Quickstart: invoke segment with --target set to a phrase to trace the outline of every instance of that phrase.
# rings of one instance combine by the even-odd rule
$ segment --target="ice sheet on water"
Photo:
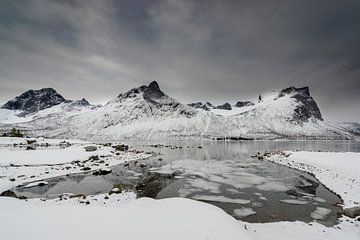
[[[259,200],[268,201],[268,199],[266,197],[262,196],[258,198]]]
[[[285,203],[296,205],[301,205],[308,204],[309,202],[301,200],[293,199],[281,199],[280,202]]]
[[[251,201],[246,199],[234,199],[222,196],[203,195],[202,195],[196,195],[192,197],[193,199],[205,201],[219,202],[228,203],[244,204],[248,204],[252,202]]]
[[[186,181],[186,190],[181,192],[184,194],[185,192],[192,193],[189,189],[193,188],[200,189],[214,193],[220,193],[220,186],[225,185],[232,186],[234,190],[230,190],[231,193],[236,193],[235,191],[239,189],[252,188],[256,188],[263,191],[285,191],[289,188],[275,179],[270,177],[265,177],[257,175],[247,168],[239,167],[239,162],[230,160],[225,161],[209,160],[205,161],[197,160],[177,160],[158,169],[154,169],[153,172],[162,173],[178,173],[183,175],[192,177],[192,179]]]
[[[44,181],[36,181],[38,182],[33,182],[28,184],[23,187],[27,188],[34,187],[34,186],[38,186],[43,185],[41,186],[48,185],[48,182]]]
[[[256,214],[256,212],[251,208],[249,208],[243,207],[239,209],[235,209],[233,210],[233,214],[238,217],[244,217]]]
[[[320,220],[325,218],[327,214],[328,214],[332,211],[330,209],[319,207],[318,207],[311,213],[311,217],[314,219]]]

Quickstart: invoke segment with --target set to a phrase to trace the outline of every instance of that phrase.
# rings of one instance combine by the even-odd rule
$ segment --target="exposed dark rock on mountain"
[[[82,100],[78,100],[72,101],[71,105],[72,104],[74,106],[88,106],[91,104],[84,98],[80,99]]]
[[[318,107],[316,103],[312,97],[310,96],[310,92],[308,87],[299,88],[295,88],[294,86],[284,89],[279,93],[279,97],[282,97],[289,94],[293,94],[292,98],[295,98],[300,104],[295,108],[293,116],[293,121],[301,122],[308,121],[309,117],[313,117],[319,120],[323,120],[322,116]]]
[[[215,108],[219,109],[228,110],[232,110],[232,108],[230,104],[228,103],[224,103],[223,105],[219,105]]]
[[[27,91],[4,104],[2,107],[3,108],[11,110],[19,110],[23,111],[23,116],[29,113],[33,113],[59,104],[66,101],[66,100],[52,88],[44,88],[39,90],[31,90]]]
[[[139,109],[143,109],[144,112],[149,113],[149,109],[153,115],[156,111],[169,112],[173,112],[177,111],[181,114],[189,117],[194,116],[196,112],[175,100],[167,95],[163,92],[161,90],[157,82],[153,80],[148,86],[144,85],[137,88],[134,88],[127,92],[120,94],[115,101],[120,103],[132,98],[141,97],[147,104],[146,106],[142,105],[138,106]]]
[[[255,104],[251,101],[239,101],[234,105],[237,107],[251,106]]]
[[[216,108],[209,102],[204,103],[200,102],[195,102],[197,103],[192,103],[188,104],[188,106],[196,108],[200,108],[205,110],[208,111],[211,109],[212,109]]]

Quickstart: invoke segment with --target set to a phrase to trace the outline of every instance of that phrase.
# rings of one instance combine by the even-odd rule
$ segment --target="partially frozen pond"
[[[251,222],[269,222],[285,220],[293,221],[298,220],[309,222],[315,220],[327,225],[336,223],[337,216],[342,212],[341,208],[336,206],[342,201],[311,176],[279,165],[250,157],[255,153],[279,149],[294,150],[352,151],[360,152],[360,143],[337,141],[289,141],[283,142],[267,141],[215,142],[174,141],[172,142],[128,142],[138,149],[156,152],[160,154],[153,158],[114,167],[111,174],[95,176],[91,173],[66,176],[46,180],[49,185],[30,187],[18,187],[16,190],[19,195],[30,197],[42,197],[53,198],[65,193],[87,194],[107,193],[116,185],[121,184],[123,189],[134,191],[140,196],[144,196],[156,198],[179,197],[186,197],[210,203],[220,207],[236,218]],[[157,147],[149,145],[163,144]]]

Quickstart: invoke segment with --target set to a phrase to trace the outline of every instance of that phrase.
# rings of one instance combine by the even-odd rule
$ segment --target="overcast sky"
[[[118,1],[84,0],[0,0],[0,103],[3,103],[26,90],[53,87],[67,99],[79,99],[84,97],[92,103],[102,103],[129,89],[156,80],[167,94],[185,103],[207,100],[217,104],[250,99],[262,92],[294,86],[298,87],[309,86],[312,95],[318,103],[325,119],[341,121],[360,121],[360,0],[335,1],[321,0],[278,1],[205,0],[189,1],[169,0],[165,1],[137,0]]]

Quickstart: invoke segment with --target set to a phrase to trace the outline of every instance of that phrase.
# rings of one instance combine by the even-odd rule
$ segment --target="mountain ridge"
[[[227,137],[253,139],[275,139],[279,138],[296,139],[354,139],[358,137],[358,130],[351,129],[359,126],[354,124],[343,126],[329,123],[323,119],[320,110],[311,95],[308,87],[299,88],[291,87],[278,91],[259,95],[259,102],[242,101],[239,108],[236,104],[228,106],[224,109],[214,107],[211,103],[182,104],[162,91],[157,82],[153,80],[150,84],[140,86],[120,94],[102,106],[92,106],[84,99],[76,101],[69,100],[55,101],[55,105],[33,112],[29,115],[22,115],[12,109],[3,108],[0,112],[0,130],[15,126],[25,131],[30,135],[52,137],[104,139],[121,139],[126,138],[147,139],[195,137],[206,138],[222,138]],[[14,116],[15,112],[19,115]]]

